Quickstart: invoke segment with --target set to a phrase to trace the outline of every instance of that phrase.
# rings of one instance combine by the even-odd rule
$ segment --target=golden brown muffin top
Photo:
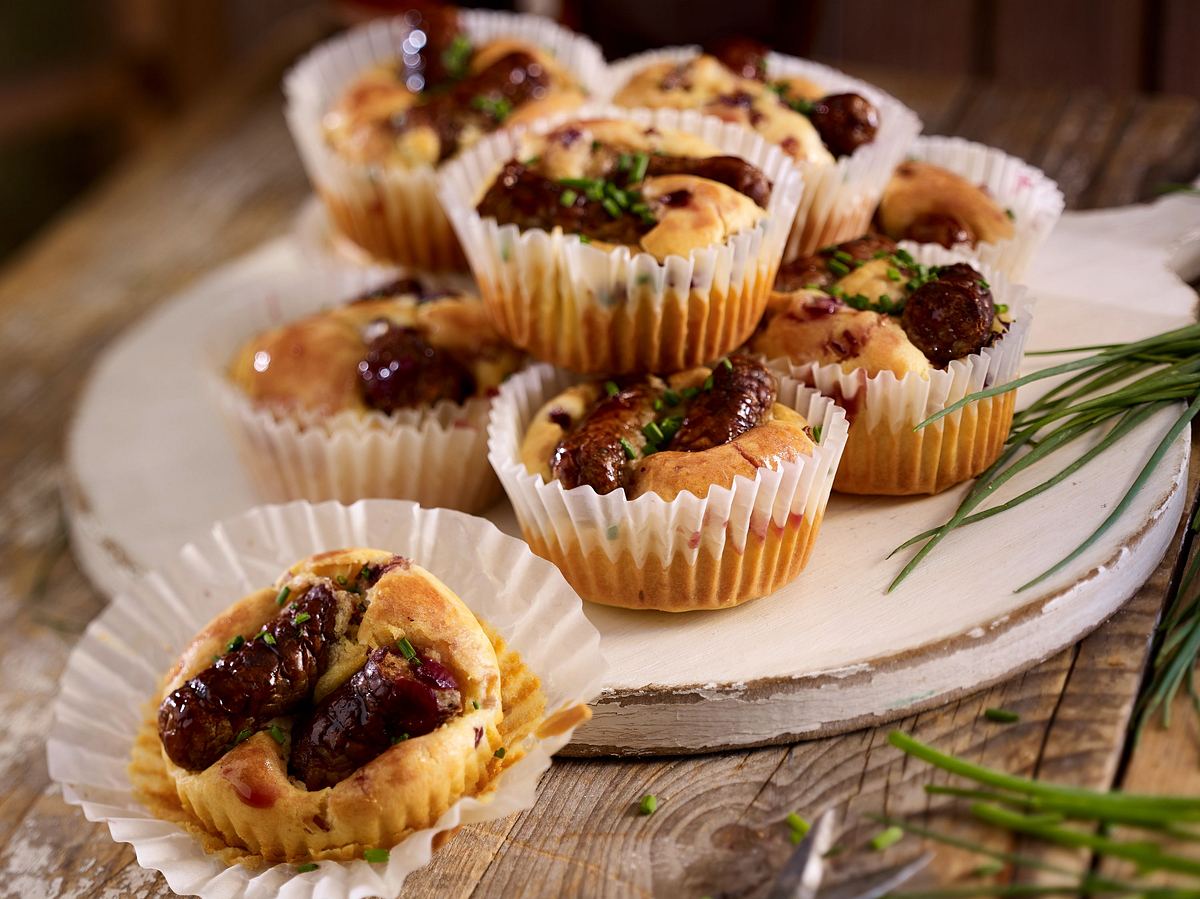
[[[1010,239],[1014,233],[1012,214],[997,203],[983,186],[974,184],[957,174],[939,166],[916,160],[908,160],[898,166],[883,193],[877,213],[879,228],[890,237],[924,243],[936,243],[949,248],[962,243],[974,248],[979,242],[990,243]]]

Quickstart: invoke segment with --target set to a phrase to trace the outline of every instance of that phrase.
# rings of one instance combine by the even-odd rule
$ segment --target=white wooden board
[[[588,607],[612,671],[591,723],[579,731],[571,750],[579,754],[686,753],[814,736],[882,722],[1002,679],[1077,640],[1118,608],[1157,566],[1181,515],[1190,441],[1184,433],[1132,508],[1099,544],[1053,580],[1018,595],[1013,589],[1076,547],[1120,496],[1174,417],[1165,413],[1126,438],[1119,448],[1022,508],[956,533],[893,595],[882,593],[904,559],[883,559],[898,542],[945,519],[956,505],[962,490],[917,501],[833,496],[811,564],[796,582],[774,595],[731,610],[677,616]],[[114,592],[130,570],[151,568],[216,522],[258,502],[228,442],[201,373],[219,347],[237,342],[228,323],[244,319],[246,305],[267,304],[285,318],[334,301],[332,275],[302,258],[304,243],[271,242],[167,302],[110,347],[89,380],[69,436],[67,497],[75,550],[99,587]],[[1137,339],[1194,320],[1195,295],[1178,277],[1200,274],[1200,199],[1174,196],[1150,206],[1065,216],[1029,278],[1038,303],[1030,348]],[[510,509],[503,502],[488,516],[509,533],[518,533]],[[1017,479],[1006,497],[1034,483]]]

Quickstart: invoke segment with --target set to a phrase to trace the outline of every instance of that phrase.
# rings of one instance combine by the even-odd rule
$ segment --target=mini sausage
[[[979,272],[965,262],[941,267],[936,279],[921,286],[908,297],[902,315],[901,323],[910,340],[935,365],[943,367],[951,361],[975,352],[990,343],[995,312],[992,294]]]
[[[654,401],[661,391],[647,381],[639,381],[618,389],[613,395],[601,398],[571,432],[562,439],[555,450],[550,463],[551,473],[568,489],[588,483],[600,494],[606,494],[625,485],[628,456],[625,444],[635,448],[644,444],[642,428],[655,419]]]
[[[287,711],[307,697],[328,665],[328,647],[338,636],[347,616],[340,614],[342,602],[327,585],[317,583],[273,618],[264,629],[274,642],[258,636],[218,659],[215,663],[186,682],[163,700],[158,713],[158,730],[163,747],[173,763],[196,772],[210,766],[234,745],[240,735]]]
[[[766,421],[777,395],[778,385],[775,376],[756,360],[748,356],[734,356],[713,368],[711,388],[703,391],[691,402],[684,420],[670,445],[670,449],[681,451],[700,451],[724,444]]]
[[[827,96],[814,102],[808,116],[827,148],[836,156],[851,155],[857,148],[874,140],[879,127],[878,112],[870,101],[858,94],[845,93]]]

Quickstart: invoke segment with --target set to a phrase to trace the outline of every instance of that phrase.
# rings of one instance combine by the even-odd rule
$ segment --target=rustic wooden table
[[[60,672],[79,633],[106,601],[84,579],[68,551],[58,498],[63,430],[97,351],[138,316],[200,275],[288,228],[309,189],[283,123],[277,77],[299,47],[317,38],[320,25],[302,21],[275,40],[258,60],[214,89],[213,99],[70,211],[0,275],[0,613],[5,624],[0,633],[0,896],[156,896],[170,894],[161,876],[139,868],[129,847],[113,843],[104,827],[87,823],[48,782],[43,745]],[[534,810],[487,826],[463,829],[408,884],[409,896],[751,896],[763,894],[792,849],[783,819],[792,810],[811,818],[829,805],[841,808],[849,828],[839,842],[860,847],[877,828],[863,813],[911,813],[946,821],[921,788],[935,776],[888,746],[885,727],[789,746],[680,759],[559,762],[545,778]],[[1182,531],[1156,573],[1119,613],[1079,644],[993,689],[896,725],[940,747],[1011,771],[1094,787],[1200,794],[1200,734],[1183,701],[1170,731],[1153,728],[1134,746],[1127,731],[1156,622],[1180,557]],[[1148,199],[1160,182],[1191,179],[1200,167],[1200,102],[1168,97],[1110,96],[1086,91],[1032,90],[865,72],[919,111],[929,133],[958,134],[1001,147],[1040,166],[1059,182],[1071,208],[1118,205]],[[932,878],[949,885],[978,863],[964,854],[939,850]],[[871,868],[912,851],[907,842],[885,854],[850,851],[835,862],[843,870]],[[990,724],[980,713],[991,705],[1019,711],[1018,724]],[[649,791],[660,797],[660,809],[650,818],[636,815],[636,800]],[[1087,854],[1056,852],[1054,860],[1075,869],[1092,863]],[[1015,875],[1037,883],[1036,870]]]

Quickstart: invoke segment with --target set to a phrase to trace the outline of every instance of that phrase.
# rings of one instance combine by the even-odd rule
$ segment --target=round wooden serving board
[[[936,497],[904,500],[833,496],[811,564],[795,583],[771,596],[731,610],[674,616],[588,606],[610,666],[609,682],[570,750],[580,755],[689,753],[812,737],[880,723],[996,682],[1076,641],[1115,611],[1146,579],[1162,556],[1181,515],[1190,441],[1184,433],[1130,509],[1100,542],[1063,573],[1024,593],[1013,591],[1078,545],[1122,494],[1175,415],[1154,418],[1113,450],[1030,503],[952,535],[896,592],[883,592],[907,556],[884,558],[899,542],[947,518],[963,494],[961,489]],[[67,499],[76,554],[99,587],[115,593],[131,572],[152,568],[222,520],[259,502],[226,437],[203,373],[242,339],[248,318],[283,320],[341,299],[327,261],[314,265],[291,240],[280,239],[219,271],[167,302],[111,346],[90,379],[70,432]],[[1028,279],[1038,300],[1031,349],[1132,340],[1192,321],[1196,296],[1177,275],[1195,276],[1200,255],[1200,200],[1175,196],[1149,206],[1065,216]],[[508,533],[519,533],[506,501],[488,516]],[[1016,494],[1052,472],[1045,468],[1036,479],[1016,479],[1002,497]],[[1061,451],[1060,466],[1087,447]]]

